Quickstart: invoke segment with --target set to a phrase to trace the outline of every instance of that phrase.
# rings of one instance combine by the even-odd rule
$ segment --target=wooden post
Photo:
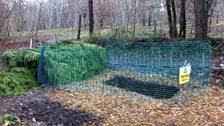
[[[153,22],[155,23],[154,26],[154,34],[157,34],[157,21]]]
[[[32,49],[32,45],[33,41],[31,38],[30,43],[30,49]]]
[[[159,46],[159,66],[161,69],[161,50]]]
[[[78,30],[77,39],[80,40],[81,29],[81,25],[83,24],[81,24],[82,18],[81,14],[80,16],[79,14],[79,23]]]
[[[148,26],[151,26],[151,15],[149,13],[148,18]]]
[[[55,42],[57,42],[57,35],[55,33]]]

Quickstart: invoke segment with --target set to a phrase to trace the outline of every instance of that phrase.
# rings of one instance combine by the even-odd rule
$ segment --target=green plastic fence
[[[48,46],[42,47],[42,54],[40,57],[38,71],[38,82],[61,87],[64,86],[78,92],[88,92],[100,94],[113,95],[130,96],[140,98],[152,97],[158,99],[165,99],[182,96],[197,94],[211,82],[211,47],[209,42],[186,41],[176,42],[133,42],[113,41],[105,42],[105,48],[94,45],[84,44],[77,44],[62,46]],[[190,64],[191,68],[190,82],[182,85],[179,84],[179,68]]]
[[[84,44],[68,44],[70,45],[43,46],[42,48],[41,55],[39,60],[38,73],[38,82],[41,83],[48,84],[54,86],[62,87],[69,84],[74,84],[83,80],[85,80],[97,74],[103,70],[104,68],[105,61],[106,57],[105,49],[97,46],[96,45]]]

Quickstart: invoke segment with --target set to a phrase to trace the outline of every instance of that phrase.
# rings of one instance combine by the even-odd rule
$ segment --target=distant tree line
[[[89,28],[90,35],[94,32],[94,29],[110,28],[112,29],[120,27],[124,27],[125,31],[135,34],[137,26],[153,31],[155,33],[165,33],[169,34],[169,37],[173,39],[180,38],[185,38],[188,33],[193,33],[195,30],[195,39],[206,39],[212,23],[212,18],[215,18],[217,24],[221,16],[222,18],[224,4],[222,0],[0,0],[0,31],[1,35],[10,36],[14,32],[21,32],[28,31],[30,36],[37,36],[39,30],[60,29],[71,28],[72,30],[84,28],[85,29]]]

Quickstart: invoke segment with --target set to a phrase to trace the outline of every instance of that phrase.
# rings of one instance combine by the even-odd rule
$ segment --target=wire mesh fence
[[[40,58],[38,70],[38,81],[42,83],[71,89],[77,92],[85,92],[109,95],[116,95],[137,98],[145,98],[168,99],[176,97],[181,97],[190,96],[191,94],[200,93],[201,90],[209,85],[211,80],[211,46],[206,42],[187,41],[185,42],[146,42],[142,43],[114,41],[107,41],[104,48],[93,45],[85,44],[78,44],[63,46],[52,46],[42,47],[42,55]],[[190,81],[184,84],[179,83],[179,71],[181,67],[186,66],[186,63],[191,66]]]

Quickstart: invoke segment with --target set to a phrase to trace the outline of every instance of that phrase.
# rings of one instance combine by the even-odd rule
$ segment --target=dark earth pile
[[[6,107],[6,110],[4,114],[7,113],[11,113],[21,118],[25,122],[27,122],[26,126],[27,125],[32,126],[30,125],[37,126],[59,126],[57,125],[66,126],[71,126],[92,125],[99,125],[103,122],[103,118],[92,114],[87,112],[84,110],[78,108],[74,109],[68,109],[64,106],[57,102],[54,102],[45,97],[46,91],[33,91],[26,94],[28,95],[14,97],[16,102],[14,103],[10,106]]]

